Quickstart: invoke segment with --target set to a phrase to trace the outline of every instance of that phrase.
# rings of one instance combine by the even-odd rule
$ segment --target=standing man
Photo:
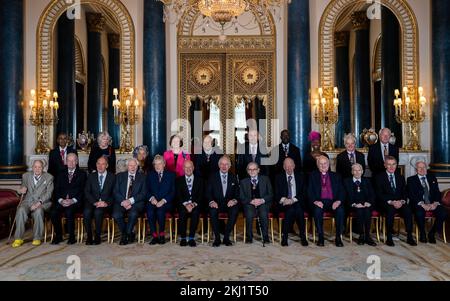
[[[284,163],[286,158],[291,158],[295,165],[296,172],[300,172],[302,168],[302,164],[301,159],[300,150],[298,147],[291,143],[290,138],[290,132],[286,129],[281,132],[281,142],[278,146],[278,160],[274,168],[274,175],[278,175],[284,172]]]
[[[417,174],[408,178],[407,181],[407,190],[411,208],[415,214],[417,224],[420,232],[419,241],[423,243],[427,242],[434,244],[436,243],[435,235],[436,231],[442,232],[443,224],[447,217],[446,211],[441,204],[441,194],[436,177],[433,175],[427,173],[427,164],[421,160],[416,163],[416,170]],[[435,219],[435,221],[427,237],[425,233],[425,217],[428,212],[432,212]]]
[[[372,176],[375,177],[379,174],[386,172],[385,165],[385,158],[388,156],[394,157],[398,163],[399,159],[399,148],[394,145],[389,143],[391,135],[391,131],[387,128],[382,128],[379,133],[379,141],[375,144],[369,147],[368,158],[368,163],[370,168],[372,172]]]
[[[99,245],[101,242],[101,231],[103,222],[103,218],[105,211],[110,211],[111,206],[114,202],[113,192],[115,180],[115,175],[107,171],[108,165],[108,160],[103,156],[97,159],[96,168],[96,173],[89,174],[87,180],[84,192],[85,192],[85,205],[83,219],[87,234],[87,238],[86,245],[93,245],[91,244]],[[95,218],[95,240],[92,239],[92,221],[93,215]]]
[[[188,245],[192,247],[196,247],[195,236],[199,221],[200,213],[200,209],[202,206],[204,195],[204,188],[203,179],[198,176],[194,176],[194,165],[192,161],[188,160],[184,162],[183,167],[185,175],[176,179],[176,191],[177,195],[180,229],[179,231],[181,240],[180,242],[180,246],[184,246]],[[186,237],[187,222],[189,215],[191,219],[189,238],[187,241]]]
[[[47,211],[51,205],[51,198],[53,191],[53,177],[51,174],[43,172],[43,161],[39,160],[33,161],[32,172],[25,173],[22,177],[22,183],[18,193],[25,195],[21,204],[17,209],[16,216],[16,224],[15,239],[12,245],[13,248],[20,247],[24,242],[23,238],[25,230],[25,225],[28,219],[29,214],[31,214],[33,221],[33,240],[32,245],[39,246],[41,242],[44,232],[44,211]]]
[[[269,178],[263,175],[259,175],[260,171],[258,164],[254,162],[250,162],[247,167],[248,178],[241,180],[240,185],[240,197],[244,207],[244,212],[246,220],[246,227],[247,231],[246,236],[246,243],[253,243],[253,235],[252,228],[253,220],[256,216],[259,217],[262,232],[263,242],[266,243],[270,242],[268,234],[268,215],[273,197],[273,193]]]
[[[62,172],[66,169],[67,165],[66,160],[68,154],[72,153],[78,156],[76,149],[72,146],[68,146],[68,138],[66,133],[60,133],[57,138],[57,142],[58,146],[49,152],[49,159],[48,172],[54,177],[58,176],[58,174]]]
[[[412,233],[413,227],[413,223],[411,210],[407,203],[406,183],[404,177],[395,173],[397,166],[397,159],[391,156],[385,156],[385,171],[376,176],[376,191],[378,200],[380,203],[380,207],[383,208],[386,214],[387,232],[387,237],[386,244],[389,246],[395,246],[392,237],[393,227],[395,214],[398,213],[403,217],[407,234],[407,243],[412,246],[416,246],[417,244],[413,238]]]
[[[78,156],[70,152],[66,157],[67,164],[67,168],[57,176],[56,180],[55,195],[55,203],[52,209],[51,218],[55,231],[55,237],[52,242],[52,244],[58,244],[63,241],[62,233],[61,214],[64,214],[67,220],[69,237],[68,244],[75,244],[75,214],[80,211],[83,205],[84,195],[84,190],[86,179],[86,173],[78,168]]]
[[[135,238],[134,228],[139,216],[144,209],[147,191],[144,174],[138,172],[139,162],[134,158],[128,160],[127,165],[128,170],[117,175],[113,192],[114,200],[113,217],[118,224],[121,232],[121,236],[120,245],[126,245],[134,242]],[[125,215],[128,215],[128,222],[125,224]]]
[[[296,221],[300,231],[300,238],[302,246],[308,246],[308,244],[305,233],[305,225],[304,214],[306,207],[306,201],[304,181],[301,173],[295,170],[296,166],[293,159],[289,158],[285,158],[283,166],[284,172],[276,176],[275,197],[275,201],[280,208],[280,211],[285,213],[285,221],[283,225],[281,246],[288,246],[288,238],[289,230]]]
[[[324,156],[320,156],[317,160],[318,171],[312,171],[308,185],[308,195],[314,218],[319,238],[317,244],[319,246],[324,246],[323,216],[324,212],[333,212],[336,224],[336,234],[335,245],[338,247],[343,247],[341,237],[344,221],[344,206],[343,202],[344,198],[344,194],[341,177],[336,173],[329,170],[329,159]]]
[[[220,171],[214,173],[210,176],[206,190],[206,196],[209,206],[209,211],[212,223],[212,227],[215,237],[213,244],[213,247],[219,247],[221,243],[219,227],[219,213],[228,213],[228,220],[225,227],[223,242],[227,247],[233,245],[229,238],[231,232],[236,222],[239,211],[238,205],[239,195],[239,184],[236,176],[230,172],[231,164],[231,159],[227,156],[222,156],[219,161],[219,167]]]
[[[352,166],[357,163],[361,165],[363,173],[363,175],[366,167],[364,154],[356,150],[356,139],[354,134],[347,134],[344,138],[344,143],[346,150],[337,155],[336,162],[336,172],[340,175],[342,179],[350,178],[353,176],[352,171]]]
[[[241,180],[249,176],[245,171],[250,162],[256,163],[259,167],[261,174],[267,176],[269,175],[269,166],[261,165],[263,158],[267,158],[267,149],[260,144],[259,138],[259,134],[257,130],[250,129],[248,133],[248,143],[245,143],[243,149],[239,149],[236,157],[237,159],[237,164],[236,164],[239,175],[239,179]]]
[[[198,175],[204,179],[208,178],[211,174],[219,171],[218,164],[220,157],[222,151],[217,147],[215,145],[214,139],[210,135],[206,135],[203,140],[203,145],[201,153],[197,154],[194,154],[194,160],[196,168],[195,169],[195,174]]]

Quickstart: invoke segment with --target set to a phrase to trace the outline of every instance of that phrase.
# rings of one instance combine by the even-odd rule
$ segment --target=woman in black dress
[[[108,132],[105,131],[99,134],[97,138],[97,143],[94,144],[89,156],[88,163],[88,169],[89,173],[96,172],[96,163],[98,159],[103,156],[108,160],[108,166],[107,171],[116,174],[116,156],[115,151],[111,144],[112,139]]]

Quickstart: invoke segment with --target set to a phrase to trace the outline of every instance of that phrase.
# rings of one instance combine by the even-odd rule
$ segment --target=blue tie
[[[390,174],[389,177],[390,184],[392,189],[395,191],[396,189],[395,182],[394,184],[394,179],[392,174]]]
[[[292,176],[288,176],[288,197],[286,198],[291,199],[292,199]]]
[[[100,191],[102,191],[103,187],[103,182],[104,176],[102,173],[100,176],[99,183]]]

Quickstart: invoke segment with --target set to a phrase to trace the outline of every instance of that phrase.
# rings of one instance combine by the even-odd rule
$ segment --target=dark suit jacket
[[[318,171],[318,169],[316,159],[314,159],[310,152],[306,153],[305,155],[303,167],[303,170],[306,176],[311,174],[314,171]],[[329,160],[329,155],[323,152],[322,152],[324,156],[326,156]]]
[[[226,208],[228,201],[235,199],[239,201],[240,199],[239,183],[236,176],[230,172],[228,173],[227,182],[227,189],[225,197],[223,195],[222,181],[221,177],[220,172],[216,172],[211,174],[206,188],[206,193],[207,203],[213,201],[217,202],[220,208]]]
[[[276,175],[275,186],[275,201],[278,205],[282,197],[288,197],[288,184],[287,177],[285,172]],[[294,172],[295,181],[296,187],[296,195],[293,196],[293,198],[296,198],[303,208],[306,205],[305,184],[302,174],[299,172]]]
[[[167,205],[171,205],[175,197],[175,180],[176,176],[175,173],[164,169],[162,180],[160,184],[157,171],[152,171],[148,174],[147,179],[147,184],[148,190],[147,199],[148,201],[151,197],[155,197],[157,201],[164,199],[167,201]]]
[[[348,154],[346,150],[344,150],[344,151],[337,155],[336,162],[336,172],[340,174],[343,179],[347,178],[352,177],[352,175],[351,171],[352,167]],[[366,167],[365,164],[365,159],[364,154],[356,150],[355,151],[355,155],[356,163],[357,163],[361,164],[363,168],[363,172],[364,172]]]
[[[113,197],[113,193],[115,181],[115,175],[107,171],[106,179],[104,179],[103,189],[100,191],[99,181],[98,177],[98,173],[89,174],[86,183],[84,192],[85,196],[86,204],[94,205],[100,199],[105,202],[110,206],[114,201]]]
[[[50,173],[54,177],[58,176],[58,174],[64,171],[67,167],[67,166],[63,164],[60,153],[59,146],[54,149],[50,151],[49,156],[48,169],[48,173]],[[66,152],[67,150],[67,155],[71,153],[78,155],[76,149],[72,147],[67,146]]]
[[[56,203],[60,198],[65,199],[68,195],[70,199],[74,198],[78,200],[78,204],[83,204],[85,181],[86,183],[86,173],[78,168],[76,168],[72,179],[71,183],[69,183],[68,176],[68,170],[66,166],[66,169],[58,175],[56,179],[55,195],[55,199]]]
[[[384,163],[383,158],[383,153],[381,149],[380,142],[379,140],[377,143],[369,147],[368,158],[368,164],[372,172],[372,174],[376,176],[379,173],[381,173],[385,171]],[[389,155],[395,157],[398,163],[399,161],[399,150],[397,146],[390,144],[389,147]]]
[[[353,177],[344,179],[344,189],[345,187],[347,205],[351,207],[354,204],[363,204],[367,202],[373,205],[375,204],[375,193],[373,189],[371,181],[367,178],[361,177],[360,191],[358,194],[356,183],[355,185],[353,181]]]
[[[110,172],[114,174],[116,173],[116,156],[114,148],[110,146],[105,150],[103,150],[96,144],[95,143],[89,155],[88,162],[88,169],[89,173],[96,171],[96,163],[98,159],[102,156],[106,157],[108,161],[108,172]]]
[[[278,146],[278,160],[274,167],[274,174],[277,175],[283,172],[284,172],[283,167],[284,160],[288,157],[289,158],[293,159],[294,162],[296,167],[295,168],[296,172],[300,172],[302,169],[302,164],[300,150],[298,147],[291,143],[289,144],[289,148],[288,153],[286,158],[286,155],[282,144],[281,142]]]
[[[386,207],[388,201],[393,200],[407,200],[406,186],[406,182],[403,176],[399,175],[400,174],[395,174],[395,178],[396,190],[394,191],[391,187],[387,173],[383,172],[384,173],[379,173],[376,177],[376,193],[379,204]]]
[[[236,165],[239,175],[239,179],[241,180],[249,176],[248,175],[246,170],[247,166],[250,162],[253,162],[252,157],[250,153],[250,148],[249,143],[245,143],[244,148],[245,153],[241,153],[242,151],[240,148],[238,154],[236,157],[236,161],[237,161]],[[257,153],[256,155],[255,162],[259,165],[260,169],[260,175],[264,175],[269,176],[269,166],[265,165],[261,165],[261,158],[268,158],[268,153],[264,147],[264,153],[266,154],[262,154],[261,149],[262,146],[261,143],[258,143]]]
[[[273,196],[273,192],[270,180],[267,176],[259,175],[258,178],[258,183],[260,198],[265,200],[265,204],[267,208],[270,208],[272,202]],[[246,178],[240,181],[240,199],[244,205],[249,205],[252,200],[252,195],[251,191],[252,187],[251,178]]]
[[[411,206],[417,206],[418,203],[423,201],[423,197],[424,191],[421,181],[417,175],[407,178],[407,193]],[[441,192],[440,192],[437,180],[435,176],[428,173],[426,176],[429,188],[429,192],[430,194],[429,198],[431,203],[437,202],[441,203]]]
[[[115,203],[120,205],[122,201],[127,199],[128,179],[128,171],[116,174],[115,186],[113,191]],[[138,203],[143,203],[147,200],[147,189],[145,180],[145,176],[141,173],[137,172],[135,176],[135,180],[133,184],[131,196],[135,200],[135,204]]]
[[[177,203],[179,207],[182,207],[184,202],[191,200],[196,203],[201,208],[204,204],[204,182],[202,178],[198,176],[194,176],[193,184],[192,189],[192,193],[190,196],[186,182],[186,176],[177,177],[175,186],[176,188]]]
[[[311,208],[315,208],[313,202],[321,200],[321,173],[318,171],[313,171],[309,178],[308,187],[308,197],[310,204]],[[329,173],[331,182],[334,200],[338,200],[344,203],[345,197],[344,189],[343,187],[341,178],[339,174],[330,171]]]
[[[202,154],[196,154],[194,155],[194,159],[195,169],[194,174],[203,178],[204,179],[206,179],[210,174],[214,172],[219,171],[218,163],[221,156],[221,155],[216,153],[215,151],[210,155],[209,162],[208,162],[206,153],[202,150]]]

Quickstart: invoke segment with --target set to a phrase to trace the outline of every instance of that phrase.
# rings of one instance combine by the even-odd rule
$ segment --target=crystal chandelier
[[[198,3],[198,7],[200,11],[204,16],[211,17],[214,21],[219,23],[223,26],[228,22],[230,22],[233,17],[237,17],[245,12],[247,8],[248,3],[244,0],[200,0]]]

